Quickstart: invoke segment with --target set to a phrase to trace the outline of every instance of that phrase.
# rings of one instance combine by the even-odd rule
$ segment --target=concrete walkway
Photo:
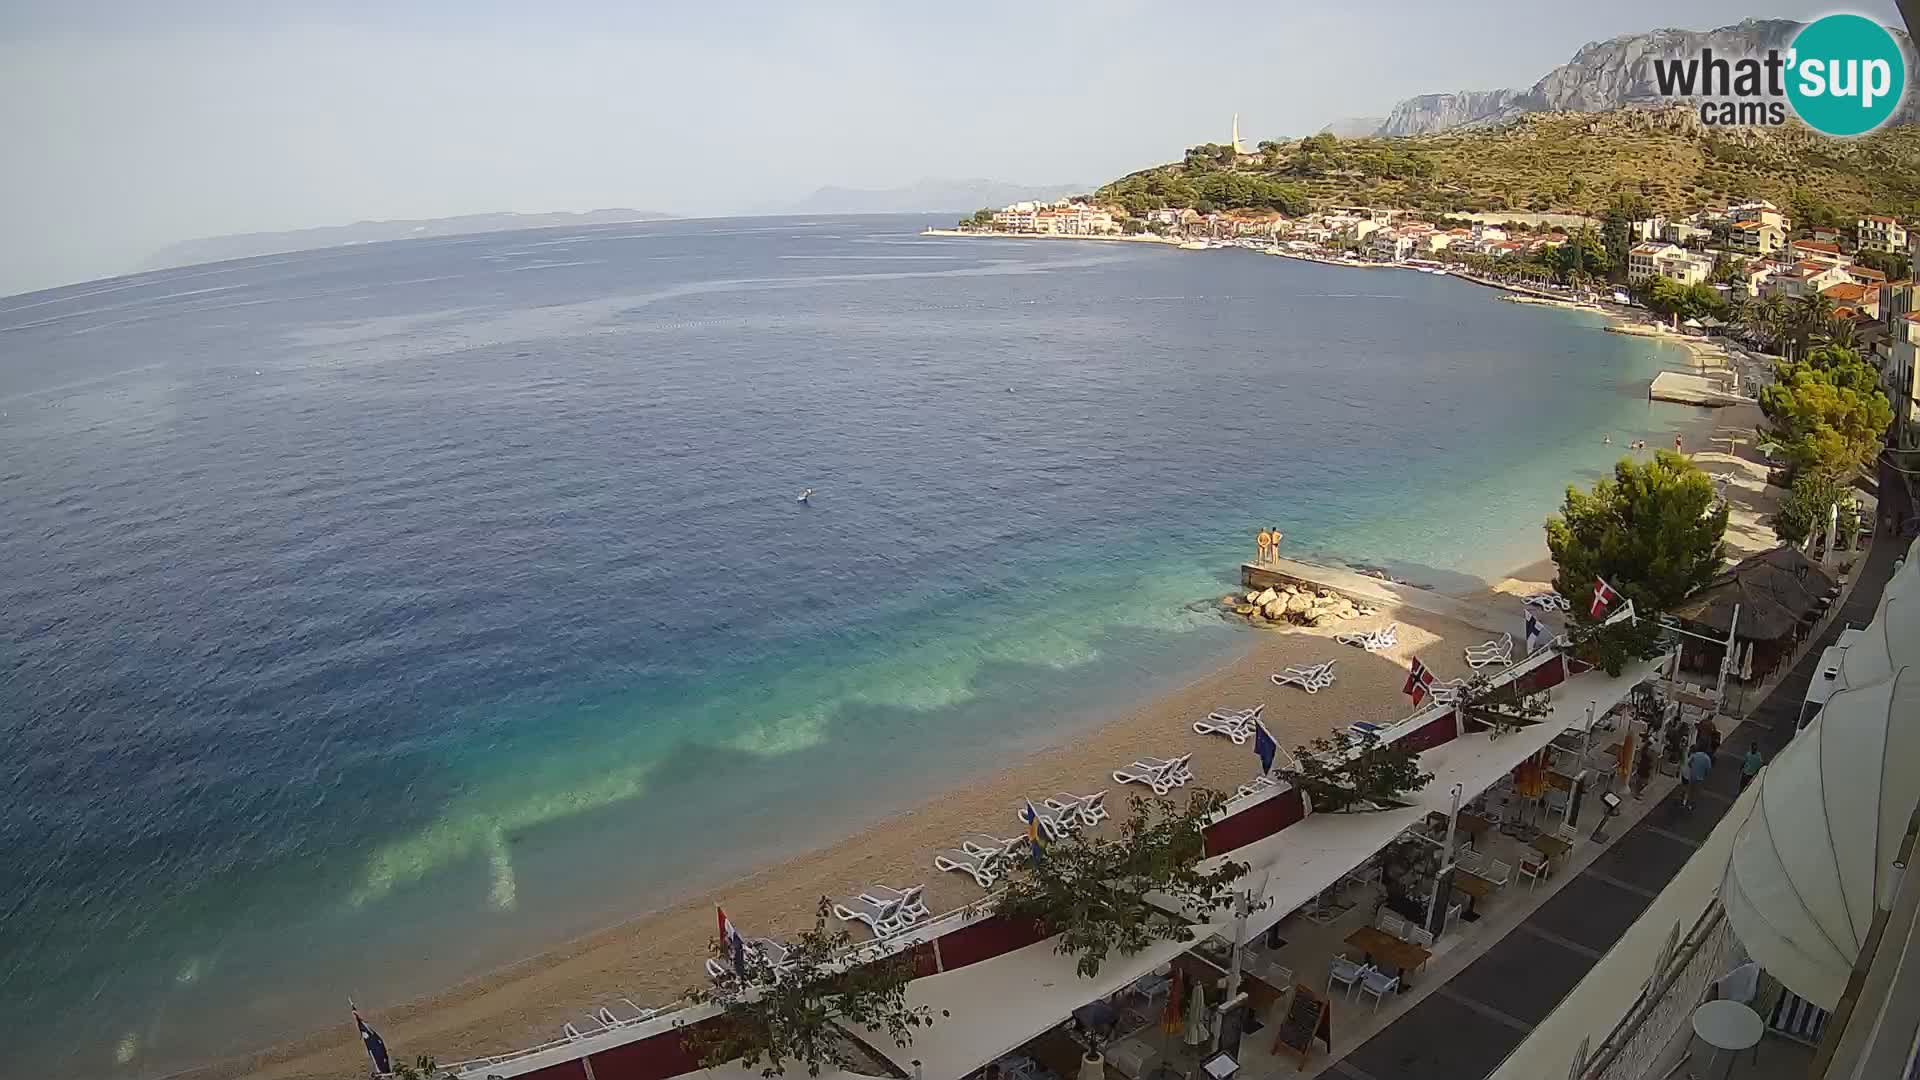
[[[1727,812],[1738,789],[1739,761],[1756,741],[1769,761],[1793,737],[1801,703],[1823,652],[1846,626],[1865,626],[1872,618],[1903,542],[1882,540],[1856,570],[1854,587],[1812,647],[1754,711],[1725,737],[1716,766],[1692,810],[1681,809],[1676,789],[1506,937],[1419,1004],[1326,1070],[1324,1075],[1359,1080],[1463,1080],[1486,1076],[1541,1022],[1658,894]],[[1883,467],[1880,478],[1883,506],[1896,511],[1910,508],[1901,479]]]

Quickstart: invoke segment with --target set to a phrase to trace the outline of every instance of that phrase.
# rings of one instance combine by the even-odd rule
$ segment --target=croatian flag
[[[745,938],[721,908],[716,905],[720,937],[727,953],[731,959],[737,976],[744,978],[746,974],[744,956]]]
[[[373,1067],[373,1075],[378,1076],[390,1075],[392,1071],[389,1053],[381,1037],[363,1020],[350,999],[350,1007],[360,1036]]]
[[[1020,817],[1027,823],[1027,833],[1030,851],[1034,867],[1038,869],[1042,861],[1044,841],[1039,823],[1039,815],[1028,799]]]
[[[1532,611],[1528,610],[1525,614],[1525,627],[1524,634],[1529,654],[1539,647],[1537,643],[1545,637],[1544,628]]]
[[[1590,610],[1590,618],[1599,619],[1618,597],[1617,591],[1601,578],[1596,577],[1594,585],[1594,595]]]
[[[1277,743],[1261,722],[1255,721],[1253,749],[1261,761],[1263,774],[1271,772],[1278,747]]]
[[[1411,697],[1416,708],[1420,706],[1428,695],[1435,680],[1433,675],[1417,657],[1413,657],[1407,679],[1403,688],[1403,693]]]

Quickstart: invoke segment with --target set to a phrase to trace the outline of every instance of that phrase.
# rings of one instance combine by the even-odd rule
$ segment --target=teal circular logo
[[[1888,29],[1868,18],[1852,14],[1836,14],[1820,18],[1804,27],[1794,40],[1789,57],[1787,95],[1798,117],[1817,131],[1834,136],[1852,136],[1872,131],[1886,122],[1900,106],[1906,91],[1906,58]]]

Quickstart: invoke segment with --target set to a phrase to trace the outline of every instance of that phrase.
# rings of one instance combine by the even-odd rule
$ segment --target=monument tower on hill
[[[1232,124],[1231,146],[1236,154],[1246,154],[1250,153],[1242,141],[1239,130],[1238,119],[1238,114],[1234,113]]]

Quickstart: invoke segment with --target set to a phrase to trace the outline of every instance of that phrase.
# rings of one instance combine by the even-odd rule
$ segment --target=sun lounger
[[[931,914],[923,899],[924,886],[916,885],[903,890],[899,890],[884,886],[872,885],[862,891],[861,898],[880,903],[898,903],[899,918],[905,923],[910,924]]]
[[[969,874],[982,889],[991,889],[996,879],[995,867],[999,861],[1000,855],[977,855],[958,848],[938,851],[934,858],[935,869],[945,872],[961,872]]]
[[[1026,842],[1026,838],[1022,836],[1005,839],[1000,839],[984,833],[974,833],[962,838],[960,848],[970,855],[991,857],[996,858],[1011,855],[1015,850]]]
[[[1320,664],[1303,667],[1290,666],[1283,671],[1270,676],[1270,681],[1277,686],[1297,685],[1311,695],[1334,684],[1335,679],[1334,666],[1338,661],[1329,661]]]
[[[1172,759],[1163,759],[1144,757],[1137,759],[1136,764],[1166,771],[1175,786],[1182,786],[1194,777],[1189,763],[1193,754],[1189,753]]]
[[[1156,795],[1168,795],[1176,784],[1166,769],[1157,769],[1142,762],[1135,762],[1112,771],[1111,776],[1117,784],[1138,783],[1148,786]]]
[[[1397,645],[1397,622],[1384,628],[1369,631],[1338,634],[1335,639],[1338,643],[1362,648],[1369,652],[1378,652],[1387,650]]]
[[[1078,828],[1080,821],[1079,814],[1050,814],[1046,810],[1036,807],[1034,811],[1038,828],[1043,838],[1049,841],[1057,841],[1069,835]],[[1026,809],[1023,807],[1016,812],[1016,816],[1023,826],[1027,823]]]
[[[1264,775],[1255,778],[1252,782],[1238,786],[1235,797],[1246,797],[1257,793],[1268,788],[1275,786],[1277,782],[1272,778]]]
[[[1258,719],[1264,711],[1265,703],[1248,708],[1235,710],[1223,709],[1217,709],[1209,714],[1208,719],[1220,723],[1243,723],[1249,720]]]
[[[1541,593],[1531,594],[1523,597],[1523,605],[1536,607],[1547,610],[1569,611],[1571,606],[1568,600],[1556,592],[1549,591]]]
[[[1429,687],[1429,694],[1433,701],[1443,704],[1451,704],[1458,701],[1460,694],[1466,683],[1466,679],[1439,680]]]
[[[1513,640],[1510,634],[1503,634],[1502,638],[1477,645],[1465,647],[1466,662],[1472,667],[1476,669],[1497,664],[1503,665],[1511,663]]]
[[[1236,719],[1218,720],[1211,718],[1193,723],[1193,730],[1198,734],[1215,734],[1225,736],[1237,744],[1244,744],[1251,736],[1256,721],[1251,717]]]
[[[833,907],[834,915],[843,921],[864,923],[877,937],[891,935],[905,928],[907,924],[901,915],[902,904],[898,901],[876,902],[861,895],[834,902]]]
[[[1074,818],[1087,827],[1095,827],[1110,815],[1104,806],[1105,791],[1090,795],[1076,795],[1064,791],[1044,800],[1044,805],[1060,819]]]

